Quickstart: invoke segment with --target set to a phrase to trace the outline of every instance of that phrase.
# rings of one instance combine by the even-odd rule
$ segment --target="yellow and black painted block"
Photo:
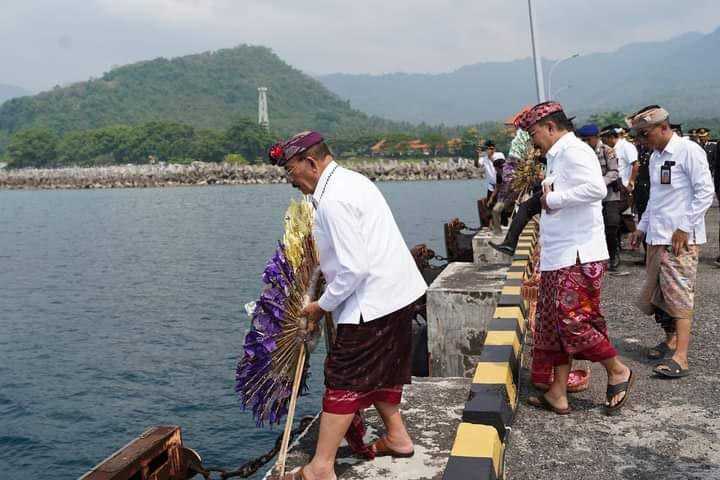
[[[506,278],[511,279],[527,279],[527,269],[525,266],[515,265],[511,265],[508,269],[506,276]]]
[[[506,279],[503,286],[522,287],[524,283],[522,279]]]
[[[514,384],[518,385],[521,356],[522,347],[517,340],[513,340],[510,336],[514,336],[514,332],[497,332],[493,340],[495,344],[489,345],[484,345],[478,361],[480,363],[508,363],[510,367]]]
[[[495,428],[491,426],[466,423],[462,422],[459,426],[450,456],[442,480],[502,480],[504,476],[504,458],[505,448]]]
[[[514,410],[517,403],[517,390],[511,365],[506,361],[501,362],[478,362],[471,384],[476,385],[496,385],[500,387],[505,391],[510,407]]]
[[[492,325],[492,322],[496,319],[513,319],[517,324],[520,328],[523,333],[526,331],[526,318],[523,314],[522,310],[519,306],[515,306],[503,307],[498,306],[495,310],[490,325]]]
[[[473,384],[470,388],[469,396],[464,408],[462,417],[462,421],[468,423],[485,425],[494,427],[501,441],[504,441],[511,426],[514,418],[515,412],[507,396],[506,389],[499,385],[485,384]]]
[[[500,299],[498,301],[497,305],[500,307],[506,307],[517,306],[521,311],[523,318],[526,318],[528,310],[528,305],[526,301],[522,296],[520,292],[520,287],[504,287],[501,293]]]

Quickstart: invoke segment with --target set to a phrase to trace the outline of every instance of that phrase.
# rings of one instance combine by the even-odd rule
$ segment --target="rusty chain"
[[[269,462],[276,456],[280,449],[283,435],[280,434],[271,450],[259,457],[250,460],[235,470],[230,470],[214,467],[205,468],[200,464],[195,464],[190,466],[191,471],[202,476],[207,480],[211,480],[213,473],[218,473],[221,480],[235,477],[246,478],[252,475]],[[297,428],[291,431],[290,440],[291,441],[311,424],[314,419],[312,416],[306,416],[301,419]]]

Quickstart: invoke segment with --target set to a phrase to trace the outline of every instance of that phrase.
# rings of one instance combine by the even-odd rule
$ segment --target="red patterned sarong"
[[[323,411],[328,413],[337,414],[350,414],[369,407],[376,402],[383,402],[395,405],[401,402],[403,385],[397,385],[392,387],[386,387],[364,392],[326,388],[323,400]]]
[[[617,352],[609,341],[607,326],[600,307],[600,297],[602,282],[606,267],[606,262],[590,262],[583,264],[579,264],[553,271],[542,272],[536,318],[536,328],[534,336],[533,360],[543,363],[549,363],[554,366],[568,364],[571,358],[599,362],[616,356]]]

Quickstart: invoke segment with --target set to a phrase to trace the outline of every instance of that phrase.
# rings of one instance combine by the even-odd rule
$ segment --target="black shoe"
[[[620,256],[616,254],[610,258],[609,267],[609,271],[613,272],[617,271],[618,268],[620,264]]]
[[[719,267],[720,267],[720,255],[713,263],[714,266]]]
[[[514,255],[514,251],[511,247],[501,243],[502,244],[496,244],[492,241],[488,241],[489,246],[490,246],[497,251],[506,255],[512,256]]]

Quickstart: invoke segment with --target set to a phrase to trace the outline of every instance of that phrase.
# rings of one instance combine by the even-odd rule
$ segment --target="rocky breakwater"
[[[78,168],[0,170],[0,188],[13,189],[79,189],[102,188],[139,188],[202,185],[231,185],[287,183],[283,168],[267,165],[238,165],[194,162],[188,165],[173,164],[165,165],[136,165]],[[367,176],[375,181],[455,180],[479,178],[483,175],[471,162],[448,160],[440,161],[414,162],[390,160],[381,161],[360,161],[348,162],[346,166]]]

